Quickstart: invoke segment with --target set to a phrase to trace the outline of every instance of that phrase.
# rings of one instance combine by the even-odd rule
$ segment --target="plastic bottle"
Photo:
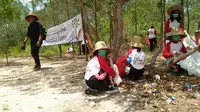
[[[8,109],[8,101],[6,100],[2,107],[4,108],[1,108],[5,111],[9,110]]]

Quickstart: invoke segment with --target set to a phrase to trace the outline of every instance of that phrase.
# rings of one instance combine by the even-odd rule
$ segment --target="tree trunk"
[[[94,2],[94,7],[95,15],[94,13],[95,19],[95,34],[97,37],[97,39],[99,39],[98,32],[97,19],[97,5],[96,7],[97,3],[96,0],[94,1],[95,3]]]
[[[150,65],[148,67],[149,74],[152,75],[152,74],[153,70],[152,72],[153,65],[155,65],[156,60],[158,56],[162,50],[163,46],[162,38],[164,37],[163,29],[165,28],[163,28],[164,24],[163,26],[165,13],[164,10],[165,12],[165,0],[161,0],[160,3],[161,1],[161,6],[160,10],[161,14],[161,19],[160,23],[161,21],[160,32],[161,39],[160,42],[161,40],[159,48],[153,56],[151,60]]]
[[[182,18],[182,23],[181,23],[183,27],[184,30],[184,0],[181,0],[181,5],[183,6],[182,15],[183,13]]]
[[[9,66],[8,55],[8,53],[5,53],[6,57],[6,65]]]
[[[113,18],[112,12],[108,12],[106,9],[105,11],[109,16],[110,23],[109,24],[110,30],[109,28],[110,31],[110,35],[109,42],[110,46],[112,44],[113,34],[113,21],[114,23]]]
[[[134,10],[135,18],[135,35],[137,35],[137,7],[136,0],[135,1],[135,6],[134,4],[135,8]]]
[[[85,33],[85,24],[83,18],[83,9],[81,7],[81,12],[82,22],[83,32],[84,36],[85,48],[86,61],[88,61],[88,56],[87,49],[87,45]]]
[[[163,6],[164,20],[164,26],[163,30],[165,27],[166,17],[165,13],[166,9],[165,6],[166,8],[166,0],[163,0]],[[166,40],[163,38],[165,38],[166,32],[164,30],[163,37],[161,39],[161,41],[160,41],[163,46],[167,45],[166,44]],[[164,39],[164,42],[163,40]]]
[[[89,20],[87,12],[84,5],[84,1],[83,0],[79,0],[79,3],[82,9],[83,13],[83,17],[84,21],[87,25],[88,27],[88,31],[86,31],[90,34],[91,34],[89,29],[91,29],[94,33],[95,37],[96,37],[96,40],[100,40],[97,35],[95,35],[96,34],[95,31],[95,30],[89,22]]]
[[[111,46],[113,35],[113,17],[110,13],[110,37],[109,42],[110,40],[110,44]]]
[[[189,32],[190,20],[189,19],[190,15],[189,17],[189,0],[187,0],[187,14],[188,18],[187,18],[188,20],[187,29],[188,34]]]
[[[118,52],[123,42],[123,17],[122,12],[124,1],[125,0],[115,0],[114,7],[114,28],[112,42],[111,46],[113,50],[114,49],[113,53],[113,57],[112,58],[114,63],[115,63],[118,56]]]
[[[55,13],[56,6],[54,2],[55,1],[50,0],[51,10],[52,8],[52,14],[54,26],[58,25],[59,23],[58,17],[57,13]],[[58,45],[59,50],[60,54],[60,57],[62,57],[62,50],[61,45]]]
[[[67,14],[68,21],[70,19],[69,10],[69,4],[68,0],[66,0],[66,4]]]

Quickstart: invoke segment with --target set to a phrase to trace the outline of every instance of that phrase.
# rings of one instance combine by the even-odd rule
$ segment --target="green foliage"
[[[19,17],[19,11],[18,13],[19,9],[15,7],[14,7],[17,2],[18,1],[12,0],[1,0],[0,3],[0,8],[1,22],[4,21],[11,21],[15,19],[18,19]]]
[[[39,17],[39,21],[46,29],[50,28],[54,26],[53,11],[56,15],[58,17],[57,24],[60,24],[68,20],[68,12],[69,14],[69,19],[81,13],[80,10],[79,0],[45,0],[47,1],[41,0],[33,0],[27,7],[23,6],[19,0],[0,0],[0,33],[1,31],[0,40],[0,51],[1,51],[0,55],[10,54],[12,56],[25,56],[30,55],[30,48],[28,44],[25,51],[20,50],[20,45],[22,41],[26,35],[28,24],[24,19],[24,18],[28,12],[28,7],[33,6],[33,9],[38,9],[38,6],[43,8],[35,11],[38,17]],[[124,37],[131,37],[140,34],[144,35],[146,38],[146,33],[149,28],[151,24],[154,24],[156,28],[158,33],[160,32],[161,20],[160,7],[161,9],[161,1],[165,0],[136,0],[136,9],[135,6],[135,0],[130,0],[125,4],[123,13],[124,27]],[[97,14],[98,34],[101,40],[109,42],[110,32],[110,16],[109,14],[113,15],[113,0],[96,0],[97,4]],[[199,0],[189,0],[190,26],[190,32],[191,36],[197,28],[199,21],[200,14],[199,7]],[[95,28],[94,7],[95,0],[83,0],[86,10],[88,14],[90,24]],[[58,46],[49,46],[47,47],[41,47],[41,55],[55,54],[59,54]],[[181,0],[166,0],[166,12],[167,8],[176,3],[181,3]],[[185,29],[187,29],[187,25],[188,21],[186,11],[184,15],[185,19]],[[64,45],[63,49],[63,53],[64,53],[69,45]],[[96,38],[92,34],[92,40],[96,42]],[[52,7],[50,1],[54,3],[53,9]],[[165,13],[167,19],[170,17]],[[136,25],[137,27],[137,34],[136,33]],[[135,11],[138,13],[135,15]],[[185,9],[187,8],[185,4]],[[69,12],[66,11],[69,9]],[[91,33],[94,34],[94,32]]]
[[[8,57],[12,51],[10,51],[10,48],[13,47],[17,46],[20,40],[25,32],[24,28],[25,28],[23,23],[22,22],[20,18],[20,16],[24,14],[22,8],[23,6],[19,1],[15,0],[1,0],[0,3],[0,16],[1,14],[0,21],[0,33],[1,31],[0,38],[0,55],[7,58],[8,60]]]

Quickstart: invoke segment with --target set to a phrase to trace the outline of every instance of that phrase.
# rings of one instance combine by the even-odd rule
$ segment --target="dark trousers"
[[[133,67],[131,67],[130,71],[128,75],[129,75],[129,80],[133,81],[136,80],[140,80],[143,76],[143,74],[145,70],[144,68],[142,69],[140,69],[138,70]]]
[[[82,51],[84,55],[86,53],[85,48],[85,44],[82,45]],[[88,46],[87,48],[87,55],[89,53]]]
[[[156,38],[152,38],[154,39],[149,39],[150,43],[150,51],[153,51],[154,47],[156,46],[157,42]]]
[[[94,76],[92,76],[89,80],[85,80],[88,87],[90,87],[92,89],[101,91],[102,90],[106,90],[109,86],[110,80],[109,82],[108,74],[107,77],[103,80],[99,80]]]
[[[41,48],[36,46],[36,45],[31,45],[31,54],[34,59],[36,67],[37,66],[41,66],[39,56],[39,48]]]
[[[188,71],[184,69],[180,66],[181,65],[175,64],[171,66],[169,70],[174,73],[180,73],[180,74]]]

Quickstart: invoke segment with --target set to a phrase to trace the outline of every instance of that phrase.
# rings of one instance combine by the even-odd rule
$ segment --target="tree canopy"
[[[94,42],[98,40],[105,40],[108,44],[113,35],[112,32],[114,29],[113,24],[115,20],[113,20],[115,7],[117,0],[73,0],[34,0],[30,1],[27,5],[23,5],[20,0],[0,0],[0,30],[3,32],[0,36],[1,42],[4,42],[6,37],[9,41],[8,47],[13,47],[18,46],[19,42],[26,36],[26,28],[28,25],[28,23],[24,21],[24,18],[29,11],[29,10],[33,10],[38,16],[40,21],[46,29],[62,23],[75,16],[81,13],[82,8],[84,8],[85,12],[86,21],[85,26],[85,31],[90,33]],[[161,22],[162,15],[159,10],[164,6],[160,6],[160,2],[166,2],[165,9],[174,4],[179,4],[184,3],[184,28],[185,30],[189,29],[189,34],[192,35],[197,29],[199,22],[200,22],[199,17],[200,17],[199,4],[200,4],[198,0],[125,0],[126,2],[123,1],[122,11],[123,29],[123,38],[127,37],[131,37],[135,35],[142,35],[146,36],[147,30],[153,23],[160,34]],[[167,19],[169,17],[165,11],[164,15]]]

